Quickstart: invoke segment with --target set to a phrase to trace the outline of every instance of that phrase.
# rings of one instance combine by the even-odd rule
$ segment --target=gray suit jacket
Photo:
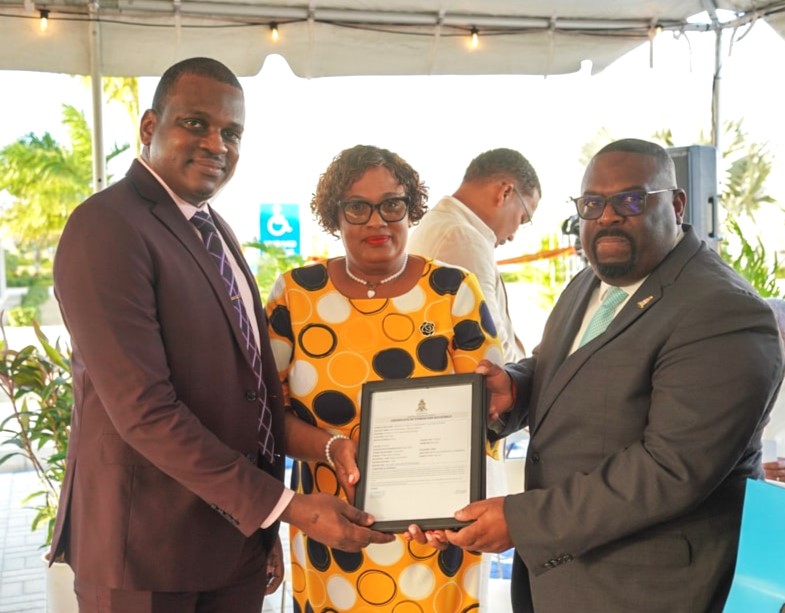
[[[505,514],[517,553],[513,578],[513,600],[515,612],[560,613],[700,612],[720,611],[732,579],[745,480],[761,477],[760,434],[784,371],[777,325],[770,310],[754,291],[686,226],[684,238],[639,288],[603,334],[568,356],[589,298],[599,282],[590,267],[578,274],[561,295],[547,323],[541,344],[530,359],[507,367],[517,387],[517,402],[503,435],[528,424],[532,436],[526,462],[526,492],[505,499]]]
[[[273,466],[262,466],[257,456],[259,407],[255,378],[234,310],[220,275],[196,232],[155,178],[136,161],[124,179],[91,197],[74,211],[60,240],[54,266],[55,288],[72,343],[75,402],[66,473],[52,547],[72,565],[79,580],[107,587],[132,590],[193,591],[225,586],[251,536],[269,545],[276,536],[277,524],[260,534],[259,525],[270,513],[282,494],[283,457]],[[254,313],[259,327],[265,380],[273,413],[277,452],[284,454],[282,392],[266,334],[266,321],[258,293],[254,290]],[[212,214],[253,288],[255,284],[234,237],[218,215]]]

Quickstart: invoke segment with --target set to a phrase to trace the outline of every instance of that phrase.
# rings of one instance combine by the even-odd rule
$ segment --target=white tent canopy
[[[785,1],[763,2],[752,0],[475,0],[219,0],[0,0],[0,68],[114,76],[158,75],[176,60],[199,54],[219,58],[240,75],[256,75],[270,52],[283,55],[296,74],[305,77],[370,74],[560,74],[578,71],[583,60],[591,60],[595,73],[662,30],[681,31],[735,27],[763,16],[776,27],[785,28]],[[721,25],[710,20],[715,9],[733,10],[735,17]],[[472,51],[468,43],[473,30],[479,36],[479,48]],[[702,24],[687,20],[700,12],[710,15]],[[41,16],[48,16],[48,30],[41,32]],[[272,41],[271,26],[278,27],[279,41]]]
[[[220,59],[241,76],[257,75],[267,55],[275,53],[284,56],[294,72],[301,76],[436,74],[561,74],[579,71],[584,60],[591,60],[594,74],[637,46],[652,40],[660,32],[716,31],[718,47],[713,106],[715,145],[719,127],[719,41],[723,30],[743,27],[762,17],[781,33],[785,33],[785,0],[547,0],[262,0],[0,0],[0,69],[43,71],[91,75],[93,87],[95,189],[105,187],[100,76],[157,76],[179,59],[201,55]],[[725,20],[718,19],[718,9],[732,11]],[[473,33],[479,40],[475,49],[469,43]],[[690,19],[699,14],[706,16],[701,22]],[[40,28],[45,17],[49,27]],[[280,36],[273,41],[273,28]]]

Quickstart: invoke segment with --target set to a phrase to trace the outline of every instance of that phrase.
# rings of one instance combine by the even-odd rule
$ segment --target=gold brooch
[[[654,297],[653,295],[650,295],[645,298],[637,302],[637,306],[641,309],[645,308],[648,304],[648,303],[652,301]]]

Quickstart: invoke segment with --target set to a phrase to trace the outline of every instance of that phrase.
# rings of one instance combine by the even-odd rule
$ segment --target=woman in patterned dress
[[[286,423],[287,451],[297,459],[292,475],[292,489],[307,493],[320,492],[352,499],[360,475],[356,463],[361,385],[367,381],[472,372],[483,357],[501,363],[501,350],[494,326],[475,277],[467,271],[406,253],[408,228],[424,215],[427,191],[416,172],[395,153],[371,146],[357,146],[339,153],[320,179],[310,206],[324,230],[341,238],[346,255],[289,271],[277,280],[267,304],[272,348],[290,408]],[[433,546],[399,535],[392,543],[370,546],[356,554],[323,546],[291,527],[291,570],[295,612],[461,613],[478,609],[480,557],[445,544]]]

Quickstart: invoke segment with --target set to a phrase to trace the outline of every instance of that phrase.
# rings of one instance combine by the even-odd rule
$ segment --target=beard
[[[593,238],[591,247],[592,257],[597,273],[602,277],[610,279],[624,277],[630,273],[636,264],[637,258],[637,246],[634,240],[630,235],[623,231],[618,229],[607,229],[598,231]],[[629,257],[626,261],[620,262],[605,263],[600,261],[596,249],[596,242],[598,238],[613,236],[622,237],[626,239],[630,246],[630,253]]]

